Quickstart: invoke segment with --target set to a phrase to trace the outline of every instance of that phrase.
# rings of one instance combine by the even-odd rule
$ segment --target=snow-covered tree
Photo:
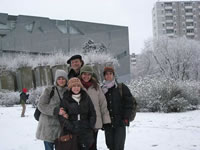
[[[177,80],[187,80],[191,79],[198,80],[200,79],[200,69],[199,65],[200,59],[200,45],[199,41],[197,41],[185,38],[186,37],[174,38],[162,37],[156,40],[150,40],[145,43],[145,46],[143,51],[141,55],[138,57],[136,65],[136,72],[138,72],[138,76],[153,75],[159,75],[164,76],[167,78],[171,78]]]

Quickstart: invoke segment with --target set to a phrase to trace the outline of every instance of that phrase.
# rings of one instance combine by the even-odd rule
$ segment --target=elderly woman
[[[59,116],[60,123],[64,130],[64,135],[68,134],[72,134],[72,137],[77,135],[78,142],[78,146],[80,150],[88,150],[89,148],[92,144],[94,140],[93,137],[93,130],[95,125],[96,119],[96,114],[93,103],[88,95],[83,89],[83,87],[79,79],[75,77],[72,77],[68,82],[68,87],[69,91],[66,91],[64,94],[60,109],[66,111],[67,115],[66,114]]]
[[[66,87],[67,79],[67,73],[63,70],[56,70],[55,77],[55,81],[54,86],[48,87],[46,88],[40,97],[38,104],[38,109],[40,110],[41,114],[40,116],[36,134],[36,138],[44,141],[45,150],[53,150],[54,148],[54,140],[60,136],[61,129],[60,124],[58,118],[60,104],[62,96],[67,89]]]
[[[88,65],[86,65],[81,68],[80,73],[81,82],[83,85],[85,90],[86,90],[90,97],[94,105],[96,112],[97,117],[95,125],[95,130],[93,130],[94,134],[94,138],[95,140],[90,150],[97,150],[97,140],[98,130],[102,128],[104,124],[110,124],[111,122],[108,109],[107,108],[107,102],[103,92],[97,81],[93,76],[94,72],[92,67]]]

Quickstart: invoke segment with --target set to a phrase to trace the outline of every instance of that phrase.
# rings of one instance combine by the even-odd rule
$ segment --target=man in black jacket
[[[80,55],[74,55],[67,61],[67,65],[68,63],[70,65],[70,69],[68,75],[68,79],[72,78],[73,77],[78,77],[79,76],[81,67],[84,65],[84,61],[82,60],[82,56]]]
[[[120,90],[119,85],[115,79],[114,75],[115,75],[114,69],[111,67],[105,67],[104,70],[104,79],[102,89],[106,97],[108,110],[109,110],[111,120],[111,124],[106,124],[104,125],[106,140],[106,144],[109,149],[110,150],[124,150],[124,147],[126,135],[126,126],[129,126],[129,121],[134,108],[134,100],[135,100],[130,91],[128,87],[124,84],[122,84],[122,96]]]

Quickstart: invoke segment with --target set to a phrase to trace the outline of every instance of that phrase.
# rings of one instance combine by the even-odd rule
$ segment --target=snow
[[[127,134],[126,141],[125,150],[200,150],[200,110],[196,110],[194,111],[179,113],[137,113],[135,121],[131,123],[129,128],[127,128]],[[26,117],[22,118],[20,117],[21,109],[22,109],[20,105],[16,105],[13,107],[0,107],[0,131],[1,135],[0,140],[1,150],[44,150],[43,142],[35,138],[36,131],[38,122],[33,118],[34,109],[31,105],[27,105]],[[106,150],[104,135],[103,131],[100,131],[98,137],[98,150]]]

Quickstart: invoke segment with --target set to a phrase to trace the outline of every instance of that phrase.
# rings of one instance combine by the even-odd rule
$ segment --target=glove
[[[128,119],[124,119],[123,122],[125,126],[129,126],[129,120]]]
[[[102,130],[106,130],[110,128],[111,128],[111,124],[109,123],[105,124],[103,124],[103,126]]]

